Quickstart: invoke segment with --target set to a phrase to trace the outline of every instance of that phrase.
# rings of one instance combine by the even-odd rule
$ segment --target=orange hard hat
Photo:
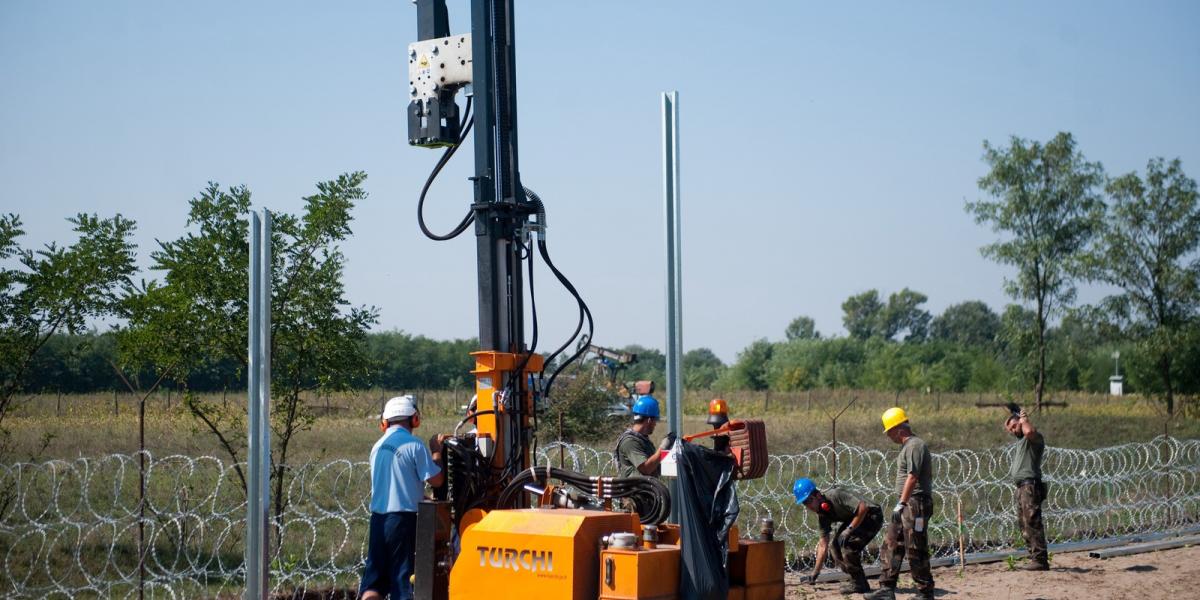
[[[710,401],[708,411],[709,416],[706,422],[711,425],[719,426],[725,424],[728,420],[728,405],[724,399],[716,398]]]

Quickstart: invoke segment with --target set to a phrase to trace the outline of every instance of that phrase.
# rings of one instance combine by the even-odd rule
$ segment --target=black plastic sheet
[[[679,439],[678,474],[678,497],[672,499],[676,506],[681,532],[680,598],[684,600],[723,600],[727,598],[729,585],[727,568],[728,534],[740,511],[733,476],[735,465],[732,457]]]

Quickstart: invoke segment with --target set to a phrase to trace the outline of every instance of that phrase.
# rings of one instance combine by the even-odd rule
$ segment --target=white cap
[[[415,400],[411,395],[404,395],[391,398],[386,403],[383,410],[381,418],[385,421],[401,418],[410,417],[416,414],[417,410]]]

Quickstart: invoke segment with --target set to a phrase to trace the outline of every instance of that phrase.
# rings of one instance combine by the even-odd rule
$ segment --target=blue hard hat
[[[659,419],[660,417],[660,410],[658,401],[654,397],[647,395],[642,395],[634,403],[631,412],[635,416]]]
[[[814,482],[808,478],[800,478],[795,481],[793,488],[793,494],[798,505],[805,502],[816,488]]]

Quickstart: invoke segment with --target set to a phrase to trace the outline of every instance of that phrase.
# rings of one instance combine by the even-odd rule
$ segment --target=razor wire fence
[[[246,574],[243,562],[245,497],[235,464],[212,457],[147,457],[145,521],[140,520],[138,454],[0,465],[0,596],[11,598],[138,598],[140,585],[146,598],[239,598]],[[1071,542],[1185,529],[1200,522],[1200,440],[1159,439],[1093,450],[1047,448],[1042,469],[1050,490],[1044,512],[1049,542]],[[272,522],[271,586],[278,597],[291,598],[356,589],[366,550],[370,480],[367,462],[342,460],[292,466],[285,494],[285,510]],[[774,520],[777,538],[786,542],[789,569],[811,568],[818,533],[815,516],[792,502],[791,483],[800,476],[812,477],[822,487],[836,482],[886,507],[894,501],[895,455],[843,444],[797,454],[771,456],[766,476],[738,484],[741,532],[755,533],[762,518]],[[1008,476],[1012,448],[934,452],[935,515],[930,522],[930,549],[937,557],[956,554],[961,533],[956,517],[962,505],[961,539],[968,553],[996,551],[1021,545],[1015,522],[1014,487]],[[537,461],[591,474],[613,474],[612,452],[556,442],[538,449]]]

